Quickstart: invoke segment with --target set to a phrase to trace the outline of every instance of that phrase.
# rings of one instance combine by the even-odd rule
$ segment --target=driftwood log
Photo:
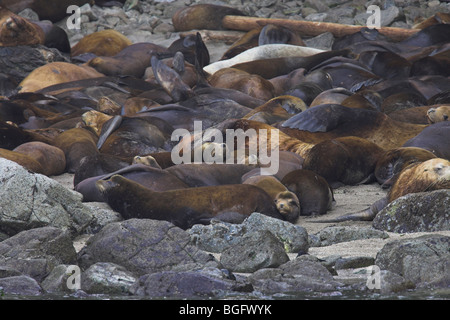
[[[235,16],[228,15],[223,18],[222,25],[226,28],[232,30],[249,31],[256,28],[262,27],[268,24],[285,27],[297,32],[302,36],[316,36],[325,32],[330,32],[336,37],[340,37],[358,32],[358,31],[365,26],[359,26],[322,22],[318,22],[282,19]],[[421,30],[418,29],[409,29],[389,27],[381,27],[377,31],[394,41],[401,41],[413,35]]]

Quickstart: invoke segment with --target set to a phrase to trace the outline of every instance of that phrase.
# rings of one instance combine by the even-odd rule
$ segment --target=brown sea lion
[[[427,125],[412,124],[393,120],[383,113],[366,109],[352,108],[345,107],[337,104],[325,104],[309,108],[305,111],[295,115],[281,124],[280,130],[294,138],[306,142],[318,143],[318,142],[344,136],[355,136],[366,139],[378,145],[382,148],[387,150],[400,147],[410,139],[414,137],[427,127]]]
[[[373,180],[373,175],[377,161],[384,152],[384,150],[376,144],[363,138],[348,136],[321,142],[315,145],[309,152],[303,164],[303,168],[313,171],[327,180],[331,186],[336,187],[342,184],[353,185],[369,182]]]
[[[71,56],[74,57],[80,55],[84,53],[92,53],[98,56],[114,56],[127,47],[133,43],[125,36],[119,32],[115,30],[111,29],[106,29],[89,34],[83,37],[77,44],[72,47],[71,52]]]
[[[301,205],[296,194],[288,190],[278,179],[273,176],[253,176],[241,182],[244,184],[250,184],[258,187],[265,191],[273,200],[276,205],[278,210],[285,218],[288,221],[295,223],[301,212]]]
[[[307,109],[307,107],[303,100],[293,96],[286,95],[280,96],[271,99],[261,106],[254,109],[249,113],[241,119],[246,119],[259,121],[264,123],[271,124],[281,121],[287,120],[289,118],[294,114],[301,112]]]
[[[430,108],[427,112],[427,116],[429,120],[430,123],[434,123],[444,121],[448,121],[448,120],[450,113],[450,105],[443,105],[436,108]]]
[[[67,130],[62,133],[55,138],[52,144],[64,151],[66,159],[66,170],[70,173],[74,173],[79,166],[82,159],[86,156],[95,154],[99,152],[97,148],[97,142],[98,138],[96,134],[89,130],[89,127],[84,128],[75,128]]]
[[[19,92],[34,92],[49,86],[77,80],[101,77],[105,76],[94,69],[85,65],[77,65],[65,62],[53,62],[34,69],[25,79],[23,79],[19,85],[20,89]]]
[[[155,158],[156,157],[154,157],[150,155],[142,156],[136,155],[138,156],[133,157],[132,164],[143,164],[152,167],[160,169],[162,169]]]
[[[167,48],[151,43],[136,43],[126,47],[114,56],[99,56],[92,59],[87,62],[86,65],[91,67],[103,74],[109,76],[133,76],[140,78],[144,75],[146,68],[150,66],[152,56],[158,53],[168,53]]]
[[[0,157],[3,158],[13,161],[30,171],[43,174],[44,170],[41,164],[31,156],[29,155],[14,151],[0,148]]]
[[[209,4],[198,4],[177,10],[172,17],[172,22],[176,31],[187,31],[195,29],[200,30],[204,29],[217,30],[223,29],[222,22],[223,17],[227,15],[245,15],[243,12],[237,9],[225,6]]]
[[[319,215],[324,214],[331,208],[334,198],[332,189],[324,178],[310,170],[303,169],[295,170],[287,174],[280,182],[287,187],[287,189],[296,194],[301,205],[301,215]]]
[[[2,6],[0,6],[0,46],[8,46],[31,45],[44,44],[45,40],[45,36],[44,31],[40,27],[26,19],[19,16]],[[2,2],[1,5],[5,5]]]
[[[66,165],[66,161],[64,152],[59,148],[42,142],[36,141],[26,143],[22,144],[14,149],[13,151],[24,154],[29,156],[41,164],[43,170],[41,173],[48,176],[59,175],[65,172]]]
[[[436,158],[434,159],[430,159],[424,162],[414,163],[402,170],[393,185],[388,194],[388,201],[391,202],[400,197],[409,193],[423,192],[450,188],[450,161],[440,158]]]
[[[419,107],[414,107],[406,109],[402,109],[388,113],[388,117],[392,119],[398,121],[410,123],[415,124],[421,124],[425,125],[430,123],[430,122],[427,116],[427,112],[432,106],[417,106]]]
[[[212,218],[228,221],[233,217],[234,222],[241,222],[254,211],[283,220],[271,198],[262,190],[254,186],[241,184],[179,189],[162,192],[155,192],[119,175],[115,175],[107,180],[99,180],[96,184],[100,191],[105,195],[106,201],[112,208],[120,213],[124,219],[137,218],[143,218],[161,220],[166,220],[183,229],[187,229],[196,224],[208,224]]]
[[[405,167],[413,163],[418,162],[422,162],[436,157],[434,154],[427,150],[421,148],[411,147],[399,147],[401,148],[392,149],[385,152],[377,161],[374,174],[378,182],[384,186],[382,187],[387,187],[392,185],[392,178],[402,171]]]

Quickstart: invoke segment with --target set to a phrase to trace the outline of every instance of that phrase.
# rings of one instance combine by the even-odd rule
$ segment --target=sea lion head
[[[436,108],[430,108],[427,112],[427,116],[430,123],[434,123],[444,121],[448,121],[448,120],[450,113],[450,105],[444,105]]]
[[[161,169],[161,167],[158,163],[156,159],[152,156],[149,155],[145,156],[140,156],[138,155],[133,158],[132,164],[143,164],[152,167],[156,168]]]
[[[107,192],[120,186],[122,181],[126,179],[121,176],[117,174],[114,175],[108,179],[103,180],[102,178],[95,183],[97,188],[102,194],[108,193]]]
[[[284,216],[287,221],[294,223],[299,217],[301,212],[301,208],[299,200],[297,196],[292,192],[288,191],[284,191],[277,194],[274,201],[279,212]]]

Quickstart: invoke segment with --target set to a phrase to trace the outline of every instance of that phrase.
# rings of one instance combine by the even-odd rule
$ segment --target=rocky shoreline
[[[296,225],[279,221],[254,212],[241,226],[218,222],[205,226],[197,225],[185,232],[167,222],[150,220],[124,220],[104,203],[83,203],[81,195],[73,191],[73,175],[68,174],[50,178],[29,172],[11,161],[0,159],[0,226],[4,233],[0,233],[0,298],[6,299],[18,297],[99,298],[151,299],[190,298],[241,298],[288,299],[304,293],[315,298],[346,297],[351,291],[364,299],[403,296],[422,290],[439,298],[450,298],[450,228],[449,224],[450,190],[444,190],[402,197],[380,213],[374,222],[315,223],[322,218],[301,217]],[[365,24],[368,14],[364,12],[369,4],[379,5],[383,11],[382,25],[407,28],[437,12],[450,12],[450,3],[445,1],[350,1],[342,0],[312,1],[286,1],[266,0],[250,1],[228,0],[213,3],[233,6],[252,16],[357,24]],[[104,29],[115,28],[134,42],[153,41],[165,47],[180,36],[171,23],[172,14],[181,7],[206,1],[176,0],[171,2],[149,1],[132,1],[124,8],[117,7],[103,8],[86,5],[82,7],[82,22],[80,30],[67,30],[65,19],[58,24],[67,31],[72,46],[85,35]],[[336,189],[337,207],[325,215],[327,219],[364,209],[385,194],[378,184],[347,187]],[[333,38],[326,34],[306,41],[311,47],[330,48]],[[218,59],[229,44],[206,42],[213,61]],[[28,10],[21,14],[32,19],[33,13]],[[441,207],[433,207],[432,203],[441,203]]]
[[[341,225],[309,223],[313,218],[302,217],[296,225],[254,213],[241,224],[236,225],[217,221],[209,225],[197,225],[184,231],[165,221],[131,219],[125,221],[103,203],[82,203],[80,195],[70,189],[72,174],[52,178],[29,172],[11,161],[0,159],[2,188],[0,199],[2,208],[12,207],[10,201],[21,191],[21,201],[9,212],[3,212],[0,226],[10,234],[1,234],[0,251],[0,286],[3,298],[56,296],[63,298],[179,299],[184,298],[239,298],[290,299],[304,293],[315,298],[332,297],[344,297],[349,293],[378,298],[407,295],[422,290],[439,293],[439,297],[446,297],[449,283],[448,266],[449,260],[450,232],[447,225],[440,231],[426,232],[413,229],[407,233],[395,233],[373,228],[372,222],[348,222]],[[450,190],[433,192],[450,200]],[[80,273],[76,283],[74,265]],[[443,216],[448,222],[448,211]]]

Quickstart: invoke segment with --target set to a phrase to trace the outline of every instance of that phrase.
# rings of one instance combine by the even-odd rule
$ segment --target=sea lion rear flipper
[[[100,151],[100,149],[106,140],[111,134],[113,132],[118,128],[119,128],[122,121],[122,116],[118,115],[116,115],[111,119],[104,123],[97,143],[97,147]]]

